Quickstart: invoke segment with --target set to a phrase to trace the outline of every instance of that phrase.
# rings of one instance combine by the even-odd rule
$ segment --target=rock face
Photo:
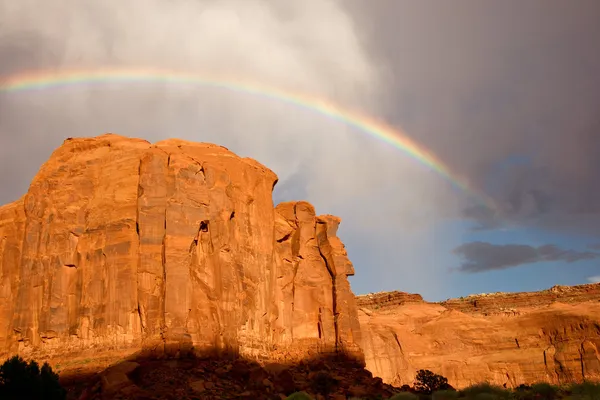
[[[341,352],[366,361],[368,370],[393,385],[412,384],[417,369],[428,369],[445,376],[455,388],[486,380],[508,387],[542,380],[558,383],[600,377],[600,284],[556,288],[536,293],[480,295],[428,304],[418,295],[398,292],[353,296],[347,277],[355,273],[336,231],[341,219],[329,215],[317,216],[313,207],[304,201],[272,205],[272,190],[278,177],[253,159],[241,158],[221,146],[169,140],[153,144],[110,134],[95,138],[67,140],[42,167],[24,198],[0,208],[0,357],[16,354],[66,365],[91,358],[108,366],[112,356],[122,358],[132,352],[175,355],[182,352],[227,352],[274,361],[294,361],[319,354]]]
[[[347,276],[354,275],[354,269],[348,258],[343,245],[336,234],[341,219],[329,215],[317,217],[313,207],[305,202],[279,204],[276,208],[275,227],[277,276],[275,304],[280,304],[276,326],[276,342],[294,346],[302,353],[308,348],[313,352],[329,351],[341,347],[347,353],[360,352],[360,329],[354,295],[351,291]],[[322,346],[313,350],[314,345]]]
[[[395,291],[392,292],[372,293],[373,294],[360,295],[356,296],[357,302],[357,306],[360,308],[372,308],[376,309],[385,308],[412,303],[422,303],[423,299],[421,295]]]
[[[542,381],[558,384],[576,381],[600,379],[600,284],[591,284],[572,287],[557,287],[541,292],[479,295],[437,303],[415,302],[389,302],[389,298],[402,298],[396,294],[373,296],[368,304],[363,296],[359,297],[359,315],[367,369],[387,383],[397,385],[412,384],[417,370],[428,369],[447,377],[451,385],[458,388],[485,381],[510,387]]]
[[[41,168],[23,199],[0,208],[0,356],[17,353],[48,359],[81,353],[126,349],[158,353],[191,350],[198,352],[218,350],[256,357],[287,359],[307,356],[309,352],[346,351],[360,358],[360,331],[355,301],[346,277],[354,272],[336,232],[340,219],[330,216],[317,217],[313,207],[306,202],[288,203],[273,207],[272,190],[278,177],[253,159],[241,158],[221,146],[198,144],[173,139],[154,144],[110,134],[90,139],[68,139]]]
[[[587,285],[567,286],[555,286],[547,290],[538,292],[520,293],[495,293],[472,295],[458,299],[450,299],[440,303],[446,308],[468,313],[484,315],[504,314],[509,315],[518,313],[524,307],[528,308],[535,307],[545,307],[557,302],[568,304],[574,304],[591,301],[600,301],[600,285],[596,284],[585,284]]]

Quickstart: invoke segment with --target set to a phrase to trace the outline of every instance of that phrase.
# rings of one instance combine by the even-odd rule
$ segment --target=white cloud
[[[587,278],[588,282],[593,283],[600,283],[600,275],[596,276],[592,276]]]

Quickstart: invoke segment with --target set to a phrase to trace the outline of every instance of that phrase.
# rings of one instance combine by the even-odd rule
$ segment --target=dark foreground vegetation
[[[294,366],[273,365],[264,367],[251,361],[227,357],[219,359],[187,357],[168,360],[144,359],[126,360],[98,374],[71,379],[61,384],[58,376],[46,362],[40,369],[38,363],[17,357],[6,360],[0,368],[0,400],[28,399],[33,400],[152,399],[192,400],[207,399],[263,399],[316,400],[334,399],[373,400],[491,400],[600,400],[600,383],[589,382],[560,386],[541,383],[509,389],[482,383],[457,391],[449,385],[446,378],[427,370],[418,371],[413,386],[405,385],[399,388],[384,384],[354,361],[337,356],[306,361]]]
[[[60,400],[65,399],[66,391],[60,384],[58,375],[52,371],[51,367],[46,362],[40,367],[36,361],[26,361],[19,357],[15,356],[5,361],[0,368],[0,400],[15,400],[19,399],[46,400]]]

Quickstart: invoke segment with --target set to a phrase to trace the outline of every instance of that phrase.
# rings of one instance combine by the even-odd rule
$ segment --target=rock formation
[[[357,302],[357,306],[360,308],[370,308],[379,309],[385,307],[389,307],[412,303],[419,303],[423,302],[422,296],[418,294],[414,294],[396,291],[388,292],[372,293],[364,295],[360,295],[356,296]]]
[[[451,385],[458,388],[485,381],[510,387],[542,381],[558,384],[576,381],[600,379],[600,283],[570,287],[556,287],[542,292],[482,294],[438,303],[423,302],[413,295],[394,293],[358,297],[359,315],[367,369],[388,383],[398,386],[412,383],[418,369],[428,369],[447,377]]]
[[[274,173],[254,160],[239,157],[223,147],[171,139],[156,144],[109,134],[95,138],[66,140],[43,165],[23,199],[0,208],[0,356],[17,353],[42,359],[68,358],[87,352],[97,354],[117,350],[121,357],[128,350],[154,353],[216,350],[269,359],[292,359],[320,352],[343,351],[360,358],[360,332],[355,302],[347,277],[354,272],[336,232],[340,219],[330,216],[317,217],[311,204],[303,202],[272,205],[272,190],[278,179]]]
[[[259,359],[294,361],[319,354],[342,351],[366,362],[369,371],[394,385],[412,384],[417,369],[428,369],[448,377],[450,385],[461,387],[484,380],[509,386],[543,380],[558,383],[575,380],[600,378],[600,285],[555,288],[537,293],[479,295],[428,304],[419,295],[396,292],[353,296],[347,277],[355,271],[336,232],[341,219],[329,215],[317,216],[313,207],[304,201],[272,205],[272,190],[278,177],[255,160],[239,157],[223,147],[172,139],[154,144],[110,134],[88,139],[69,139],[44,163],[24,198],[0,208],[0,358],[13,354],[51,361],[61,373],[84,360],[94,359],[96,367],[105,366],[134,352],[175,355],[182,352],[229,352]]]
[[[600,285],[596,284],[585,284],[587,285],[567,286],[555,286],[547,290],[537,292],[519,293],[486,293],[475,295],[471,295],[457,299],[450,299],[440,303],[446,308],[468,313],[484,315],[484,316],[496,314],[514,314],[524,307],[528,308],[535,307],[545,307],[557,302],[568,304],[575,304],[583,302],[596,301],[600,301]]]

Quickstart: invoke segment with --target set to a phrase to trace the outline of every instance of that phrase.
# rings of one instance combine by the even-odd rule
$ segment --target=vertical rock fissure
[[[332,268],[333,266],[329,265],[326,257],[323,253],[319,242],[318,246],[320,255],[331,278],[332,282],[332,307],[334,327],[335,341],[335,351],[338,352],[340,346],[339,339],[338,311],[337,308],[337,299],[336,278]],[[314,237],[318,237],[317,224],[315,224],[315,232]]]
[[[579,352],[579,357],[581,372],[582,380],[585,381],[585,370],[584,363],[585,345],[584,347],[585,342],[584,340],[581,344]]]
[[[393,338],[394,336],[395,341],[398,346],[401,353],[404,354],[402,346],[399,340],[398,336],[396,332],[392,332]]]
[[[292,288],[292,299],[291,310],[293,314],[295,310],[295,301],[296,277],[299,263],[298,258],[300,257],[299,250],[299,246],[296,245],[299,239],[299,233],[300,231],[299,226],[299,222],[297,218],[297,207],[298,206],[294,205],[293,210],[293,214],[295,217],[295,224],[296,228],[293,233],[291,246],[292,252],[293,267]],[[293,325],[290,329],[292,341],[294,336],[293,333]]]
[[[166,351],[167,335],[166,310],[167,276],[166,265],[166,249],[167,227],[167,215],[170,200],[168,194],[165,202],[165,206],[163,220],[163,229],[161,245],[161,256],[162,278],[162,287],[160,288],[161,294],[159,305],[160,309],[159,313],[160,317],[160,336]],[[165,176],[168,182],[169,169],[171,164],[171,153],[167,153],[167,158]]]
[[[140,301],[140,279],[139,279],[141,271],[141,256],[142,258],[141,251],[140,224],[140,199],[143,193],[143,189],[141,184],[142,170],[142,164],[143,160],[141,157],[138,168],[138,191],[136,203],[136,214],[135,227],[138,244],[137,259],[136,281],[137,303],[137,310],[140,326],[140,336],[143,342],[145,328],[142,313]]]
[[[322,339],[322,325],[323,327],[322,318],[322,309],[323,308],[319,307],[318,312],[318,323],[317,321],[318,337],[320,339]]]
[[[166,246],[167,224],[167,206],[165,206],[163,229],[163,234],[161,248],[162,281],[161,293],[160,306],[160,334],[164,345],[166,346],[166,285],[167,287],[166,281],[167,277],[166,270]]]

